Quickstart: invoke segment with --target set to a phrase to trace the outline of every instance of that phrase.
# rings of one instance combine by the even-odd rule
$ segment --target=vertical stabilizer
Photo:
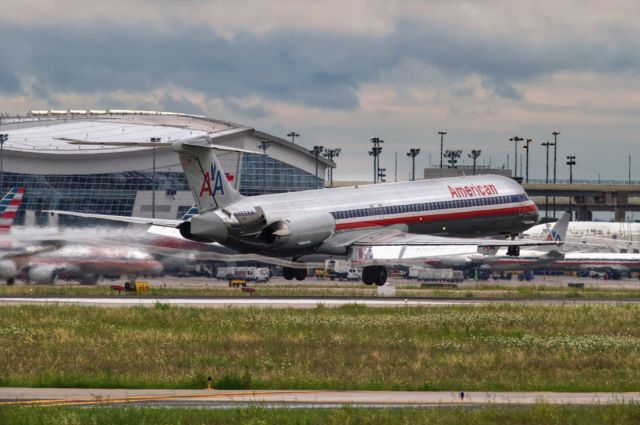
[[[210,144],[210,139],[204,136],[197,138],[175,142],[172,147],[179,155],[181,164],[190,187],[199,213],[224,207],[244,198],[241,194],[231,186],[215,154],[214,149],[224,150],[225,147]],[[227,150],[237,151],[237,149],[230,148]]]
[[[571,216],[569,213],[565,212],[555,224],[550,228],[549,232],[545,238],[545,240],[550,241],[565,241],[569,223]]]
[[[22,201],[25,189],[22,187],[13,187],[0,201],[0,233],[5,233],[9,232],[16,216],[19,207]]]

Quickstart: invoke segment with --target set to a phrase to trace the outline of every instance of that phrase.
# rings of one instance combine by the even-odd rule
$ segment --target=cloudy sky
[[[479,163],[503,167],[509,153],[512,166],[514,145],[507,140],[514,135],[535,140],[531,150],[530,177],[544,179],[544,149],[539,143],[552,139],[551,131],[560,130],[558,155],[562,159],[558,178],[568,178],[565,155],[576,154],[575,178],[626,179],[629,153],[636,168],[631,177],[640,180],[640,85],[640,1],[548,1],[359,1],[355,0],[291,1],[87,1],[4,0],[0,13],[0,111],[24,114],[30,109],[131,108],[196,113],[249,125],[282,136],[293,129],[301,134],[300,144],[343,148],[335,175],[337,179],[370,179],[369,137],[378,136],[385,140],[382,162],[393,181],[394,153],[398,152],[398,179],[408,179],[411,164],[405,153],[412,147],[422,148],[416,163],[420,168],[439,161],[439,130],[446,129],[445,148],[483,150]]]

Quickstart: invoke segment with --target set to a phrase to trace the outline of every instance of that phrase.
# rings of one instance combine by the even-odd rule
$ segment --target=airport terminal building
[[[335,163],[319,156],[316,175],[316,157],[305,147],[249,127],[196,115],[151,111],[109,110],[32,111],[24,117],[3,117],[0,126],[0,135],[6,135],[1,152],[0,190],[5,194],[12,186],[24,186],[27,190],[17,218],[17,224],[47,224],[48,217],[41,210],[52,209],[131,216],[140,216],[175,219],[181,217],[193,204],[192,196],[181,168],[177,154],[170,149],[153,147],[155,141],[168,142],[199,135],[222,134],[227,136],[218,144],[258,151],[263,140],[268,142],[267,155],[244,153],[220,153],[219,158],[229,180],[242,194],[250,195],[322,188],[327,167],[333,167]],[[140,142],[145,146],[135,147],[71,144],[70,140],[98,142]],[[60,224],[74,224],[78,218],[60,216]]]

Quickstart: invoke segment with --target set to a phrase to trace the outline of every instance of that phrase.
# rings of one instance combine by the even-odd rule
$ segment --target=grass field
[[[400,297],[468,298],[484,298],[529,299],[536,298],[567,299],[586,298],[625,299],[640,298],[640,284],[636,288],[605,288],[591,287],[576,289],[558,286],[549,286],[532,284],[510,285],[487,283],[479,285],[467,285],[456,288],[422,288],[415,284],[403,284],[397,287],[396,295]],[[367,287],[360,283],[326,284],[310,282],[301,286],[267,286],[259,284],[251,285],[257,289],[256,295],[261,296],[377,296],[376,287]],[[22,285],[10,286],[0,285],[0,296],[20,296],[24,295],[35,296],[117,296],[122,295],[106,286],[59,285]],[[216,286],[188,287],[164,287],[157,285],[149,292],[140,296],[252,296],[243,292],[238,288],[228,288],[215,282]]]
[[[62,424],[70,425],[89,424],[97,425],[118,424],[168,424],[177,425],[188,424],[192,425],[207,424],[276,424],[280,425],[295,424],[333,424],[337,425],[352,424],[460,424],[529,424],[533,425],[562,424],[637,424],[640,419],[640,405],[627,405],[584,407],[538,405],[524,408],[492,407],[468,410],[461,408],[407,409],[363,409],[353,408],[331,409],[276,409],[252,408],[225,410],[134,408],[102,408],[80,409],[58,408],[0,408],[0,424],[27,425]]]
[[[136,388],[204,388],[207,376],[213,375],[216,388],[412,390],[640,391],[640,306],[620,304],[603,306],[548,306],[492,305],[480,307],[453,307],[385,309],[360,307],[304,310],[266,309],[207,309],[175,308],[159,305],[154,308],[96,308],[69,306],[3,306],[0,312],[0,386]]]

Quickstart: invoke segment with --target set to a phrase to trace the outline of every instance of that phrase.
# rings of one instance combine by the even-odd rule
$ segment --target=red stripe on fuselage
[[[387,226],[395,224],[406,224],[420,222],[426,222],[453,219],[462,219],[469,218],[502,216],[512,214],[522,214],[530,212],[537,212],[537,208],[535,204],[531,204],[524,206],[518,206],[494,209],[487,209],[467,211],[463,211],[435,214],[421,215],[374,220],[369,219],[355,222],[339,223],[336,224],[336,230],[343,230],[382,226]]]
[[[602,261],[594,260],[595,261],[589,260],[573,260],[567,261],[561,260],[554,263],[561,265],[640,265],[640,262],[636,260],[600,260]]]

